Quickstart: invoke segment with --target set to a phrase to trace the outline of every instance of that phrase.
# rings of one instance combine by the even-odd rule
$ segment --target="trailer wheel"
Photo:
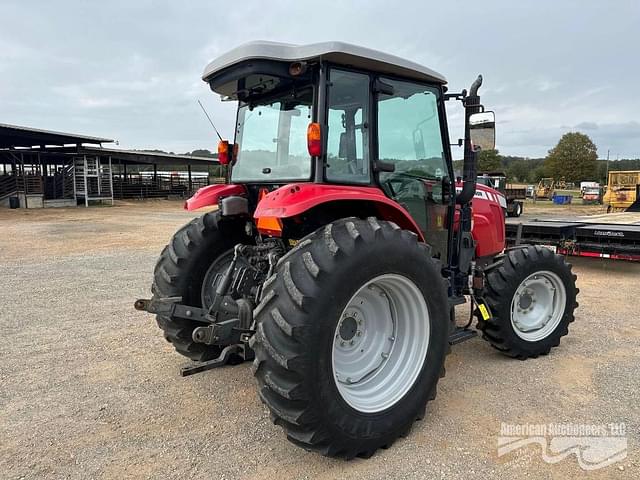
[[[489,321],[480,320],[478,326],[483,332],[483,337],[495,348],[509,356],[524,359],[549,353],[550,349],[559,345],[561,337],[567,335],[569,324],[574,321],[574,310],[578,305],[576,297],[579,291],[575,285],[576,276],[571,272],[571,265],[566,262],[563,256],[555,254],[546,248],[538,246],[527,246],[510,250],[496,259],[495,266],[486,273],[486,285],[483,297],[491,309],[492,317]]]
[[[307,449],[342,458],[369,457],[379,448],[386,448],[398,437],[406,434],[415,420],[423,417],[427,401],[435,397],[437,381],[444,372],[444,360],[447,350],[449,312],[445,287],[438,262],[431,257],[430,249],[411,233],[400,229],[394,224],[370,218],[366,220],[352,218],[336,221],[306,237],[279,262],[276,272],[265,284],[263,298],[255,313],[257,330],[251,342],[256,354],[254,365],[260,396],[271,412],[273,421],[284,428],[290,441]]]
[[[230,260],[229,250],[236,244],[243,240],[243,225],[237,222],[221,222],[219,212],[209,212],[191,221],[176,232],[169,243],[163,250],[155,266],[152,290],[155,297],[162,298],[181,296],[183,304],[201,308],[206,302],[211,285],[205,285],[205,280],[212,281],[215,273],[213,269],[222,271]],[[221,351],[219,347],[193,342],[192,331],[202,323],[181,319],[173,319],[164,315],[156,315],[157,323],[164,333],[166,340],[172,343],[177,352],[195,361],[204,361],[217,357]]]

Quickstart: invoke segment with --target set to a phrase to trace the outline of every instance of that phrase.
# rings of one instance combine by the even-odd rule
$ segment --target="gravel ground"
[[[639,478],[640,376],[638,372],[640,265],[599,260],[573,259],[581,290],[576,318],[568,337],[549,356],[524,362],[504,358],[478,338],[455,347],[447,360],[447,376],[440,381],[437,400],[430,402],[426,418],[415,425],[409,436],[368,460],[339,461],[308,453],[288,443],[279,427],[273,426],[259,401],[248,363],[180,379],[177,372],[184,360],[164,341],[151,316],[132,310],[133,300],[149,295],[152,268],[160,250],[175,229],[192,217],[175,202],[124,203],[112,208],[0,211],[0,327],[5,340],[0,344],[0,478],[205,478],[209,479],[274,478],[372,479],[377,478]],[[501,423],[627,423],[628,458],[614,465],[590,472],[582,471],[573,455],[554,465],[542,461],[539,446],[532,446],[498,457],[497,444]],[[463,323],[468,312],[461,306],[457,319]]]

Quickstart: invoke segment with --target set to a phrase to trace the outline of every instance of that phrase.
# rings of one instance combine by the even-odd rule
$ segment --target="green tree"
[[[557,179],[563,178],[569,182],[577,182],[597,179],[596,178],[598,174],[597,161],[597,149],[595,145],[587,135],[577,132],[570,132],[563,135],[556,146],[550,150],[544,164],[547,173]]]
[[[207,149],[196,149],[189,153],[189,152],[184,155],[188,155],[191,156],[210,157],[214,157],[213,153]]]
[[[486,150],[484,151],[480,151],[478,155],[478,172],[495,172],[503,170],[503,165],[502,158],[499,154],[498,150]]]
[[[526,178],[528,183],[533,184],[537,184],[541,178],[546,177],[547,173],[544,165],[540,165],[530,170]]]
[[[516,181],[521,182],[525,182],[530,171],[532,167],[531,162],[532,161],[522,159],[516,160],[509,163],[506,168],[506,173],[508,178],[510,182]]]

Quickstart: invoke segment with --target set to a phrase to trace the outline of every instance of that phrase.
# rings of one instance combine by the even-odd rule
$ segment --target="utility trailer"
[[[606,216],[606,222],[600,215],[592,217],[584,217],[569,221],[561,220],[552,220],[508,221],[506,225],[506,237],[508,245],[516,245],[523,243],[546,246],[561,254],[576,256],[617,259],[617,260],[640,261],[640,214],[628,213],[621,213]]]

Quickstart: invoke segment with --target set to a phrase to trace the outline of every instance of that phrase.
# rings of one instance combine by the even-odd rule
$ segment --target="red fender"
[[[334,201],[365,201],[372,202],[375,206],[381,219],[392,221],[402,228],[414,232],[424,242],[424,237],[417,224],[406,210],[396,202],[387,197],[381,189],[374,187],[334,185],[307,183],[297,183],[281,187],[265,195],[259,203],[254,213],[256,219],[263,217],[287,218],[295,216],[319,205]]]
[[[191,211],[207,206],[217,205],[219,200],[224,197],[238,195],[246,195],[247,191],[244,185],[232,184],[214,184],[198,189],[195,194],[186,201],[183,209]]]

